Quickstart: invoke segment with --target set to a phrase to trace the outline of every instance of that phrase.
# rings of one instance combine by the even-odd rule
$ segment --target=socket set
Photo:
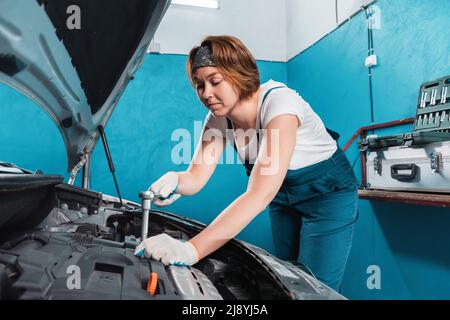
[[[398,146],[406,147],[446,141],[450,141],[450,76],[422,84],[419,91],[419,96],[413,132],[381,137],[373,137],[362,139],[359,143],[359,150],[363,152]]]
[[[445,77],[431,82],[425,83],[421,86],[418,100],[416,118],[414,129],[415,132],[424,132],[428,131],[441,132],[450,132],[450,76]]]

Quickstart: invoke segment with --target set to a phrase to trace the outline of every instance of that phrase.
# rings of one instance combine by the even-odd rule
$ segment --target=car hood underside
[[[23,93],[46,111],[57,125],[63,137],[67,151],[69,171],[79,162],[83,154],[91,152],[99,136],[98,127],[106,124],[127,84],[141,63],[156,29],[169,5],[170,0],[113,0],[103,1],[81,0],[2,0],[0,4],[0,81]]]

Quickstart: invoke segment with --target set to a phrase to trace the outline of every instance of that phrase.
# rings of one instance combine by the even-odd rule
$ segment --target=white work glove
[[[140,252],[144,249],[144,254],[146,258],[152,258],[156,260],[161,260],[166,266],[170,264],[183,265],[190,266],[194,264],[199,260],[197,251],[194,245],[188,241],[177,240],[164,233],[146,239],[137,246],[134,254],[140,256]]]
[[[176,193],[176,190],[178,186],[178,177],[177,173],[173,172],[168,172],[162,176],[155,182],[150,186],[149,190],[153,192],[157,197],[152,201],[159,207],[168,206],[182,196]]]

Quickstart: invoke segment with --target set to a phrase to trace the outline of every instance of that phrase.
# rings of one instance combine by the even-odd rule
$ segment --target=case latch
[[[367,138],[362,139],[359,143],[359,151],[362,152],[366,152],[368,150],[369,146],[369,142]]]
[[[405,147],[410,147],[412,145],[413,141],[413,137],[412,133],[404,133],[403,136],[403,141],[402,146]]]
[[[375,173],[379,174],[381,177],[382,173],[382,158],[378,156],[377,155],[374,159],[374,169]]]
[[[430,159],[431,171],[434,173],[439,172],[440,170],[441,163],[442,159],[442,154],[438,152],[434,152],[430,154]]]

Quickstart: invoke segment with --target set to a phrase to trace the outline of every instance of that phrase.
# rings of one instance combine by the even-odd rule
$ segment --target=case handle
[[[401,181],[409,181],[414,179],[418,171],[418,166],[414,164],[396,164],[391,166],[391,177],[396,180]],[[398,171],[401,170],[410,170],[412,171],[408,174],[399,174]]]

